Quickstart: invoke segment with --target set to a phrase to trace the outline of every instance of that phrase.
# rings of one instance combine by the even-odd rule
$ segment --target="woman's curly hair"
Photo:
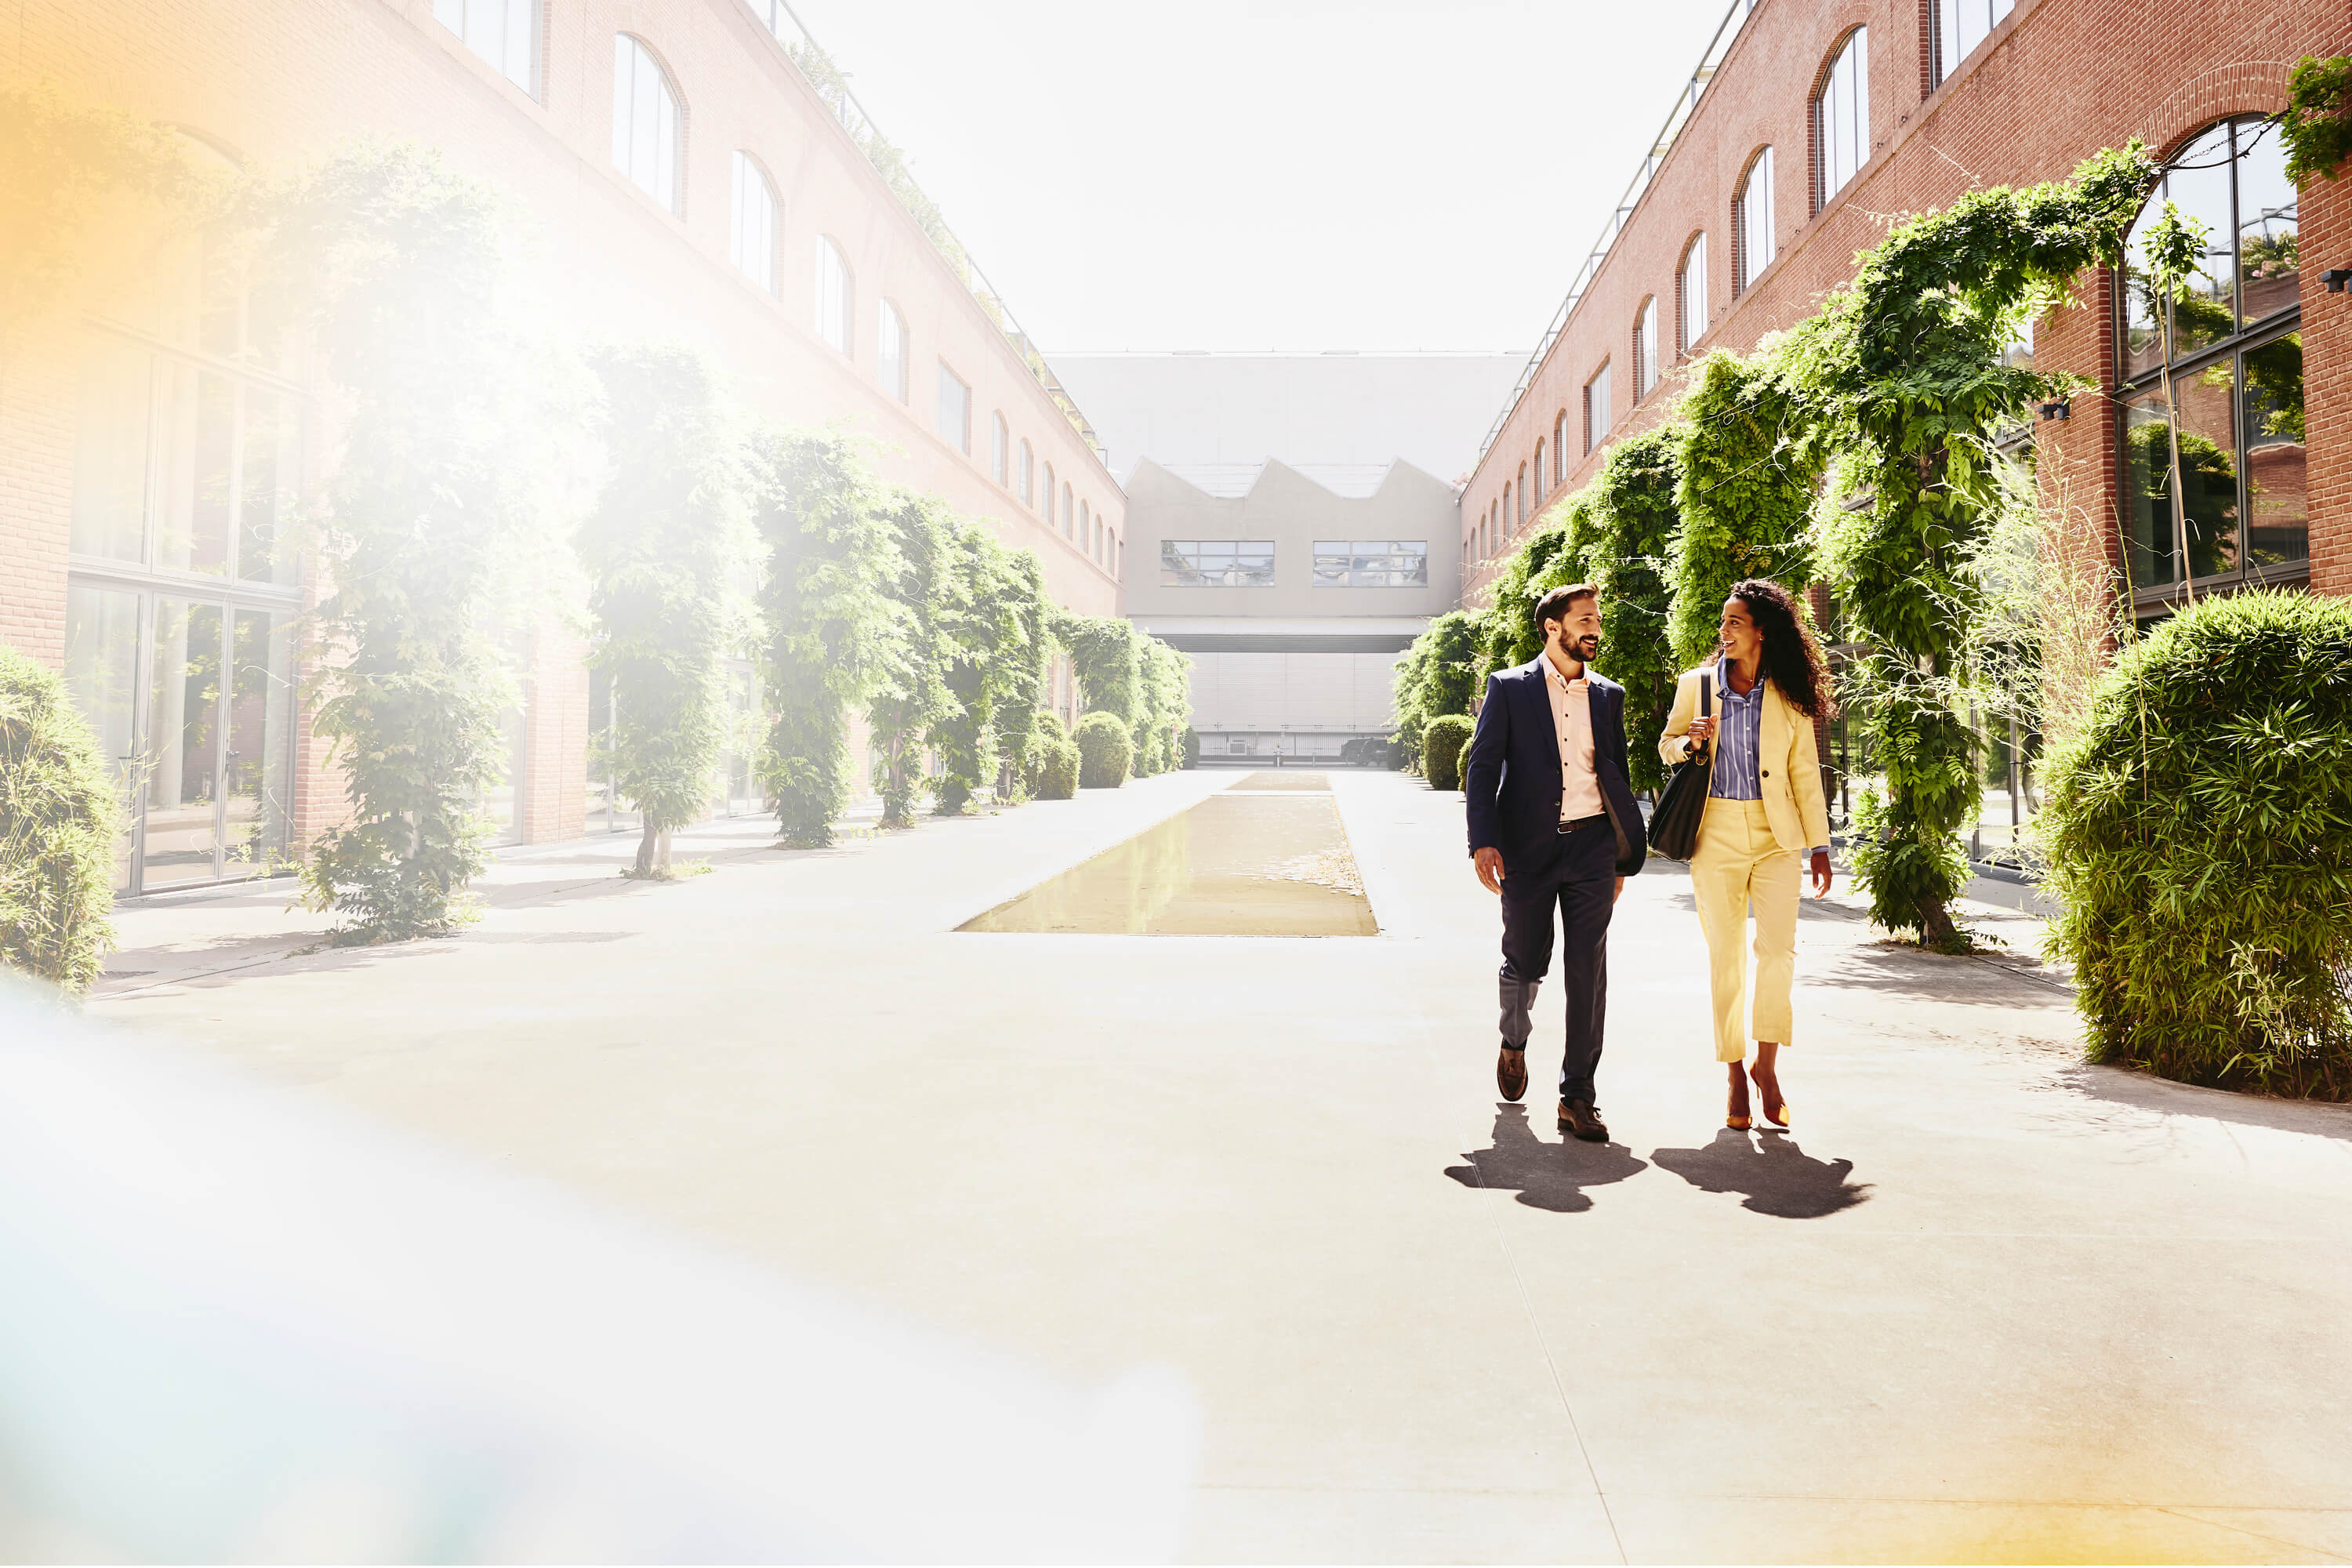
[[[1727,597],[1740,601],[1763,636],[1762,665],[1765,673],[1789,701],[1810,719],[1829,719],[1836,714],[1832,676],[1812,630],[1792,595],[1779,583],[1767,579],[1748,579],[1734,584]]]

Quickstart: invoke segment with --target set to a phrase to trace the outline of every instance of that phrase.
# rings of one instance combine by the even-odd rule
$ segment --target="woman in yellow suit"
[[[1730,1069],[1727,1126],[1742,1131],[1750,1125],[1742,1009],[1748,990],[1746,952],[1748,909],[1754,908],[1756,968],[1751,1021],[1757,1047],[1752,1076],[1768,1124],[1785,1131],[1790,1119],[1777,1077],[1777,1050],[1790,1038],[1801,858],[1808,860],[1815,896],[1826,896],[1832,882],[1828,824],[1813,721],[1834,712],[1831,679],[1818,645],[1788,590],[1767,579],[1738,583],[1723,605],[1718,658],[1682,676],[1659,753],[1672,766],[1714,742],[1709,794],[1691,868],[1695,903],[1709,950],[1716,1054]],[[1700,681],[1714,683],[1713,713],[1698,718]]]

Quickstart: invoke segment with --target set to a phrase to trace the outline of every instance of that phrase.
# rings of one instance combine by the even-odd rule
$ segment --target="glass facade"
[[[2119,395],[2125,519],[2134,588],[2160,591],[2181,581],[2184,534],[2189,576],[2217,582],[2300,574],[2309,558],[2305,395],[2300,313],[2297,195],[2286,180],[2275,122],[2253,117],[2218,124],[2192,141],[2172,162],[2143,213],[2120,283]],[[2207,243],[2179,299],[2164,301],[2146,274],[2137,237],[2168,201],[2206,227]],[[2175,430],[2167,409],[2176,408],[2179,483],[2173,483]]]
[[[1428,584],[1428,545],[1426,541],[1315,541],[1313,584],[1318,587],[1392,587],[1426,588]]]
[[[1166,541],[1161,543],[1160,585],[1164,587],[1203,586],[1272,587],[1275,584],[1275,546],[1273,541]]]

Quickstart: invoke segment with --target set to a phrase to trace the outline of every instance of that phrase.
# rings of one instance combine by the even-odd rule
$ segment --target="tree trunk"
[[[666,825],[659,833],[656,854],[656,871],[665,877],[668,875],[671,866],[672,829]]]
[[[638,877],[648,877],[656,873],[656,856],[661,833],[649,813],[645,821],[641,840],[636,852],[633,874]]]
[[[1955,951],[1959,943],[1959,932],[1945,904],[1939,900],[1923,900],[1920,910],[1922,945],[1935,951]]]

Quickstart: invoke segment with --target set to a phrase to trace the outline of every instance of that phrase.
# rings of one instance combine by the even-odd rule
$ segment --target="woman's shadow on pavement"
[[[1647,1163],[1618,1143],[1592,1144],[1570,1139],[1552,1143],[1540,1139],[1529,1125],[1526,1106],[1510,1104],[1498,1106],[1490,1148],[1467,1154],[1470,1165],[1447,1167],[1444,1173],[1465,1186],[1486,1190],[1517,1191],[1521,1205],[1557,1213],[1583,1213],[1594,1206],[1585,1188],[1623,1181],[1647,1168]]]
[[[1708,1146],[1696,1149],[1657,1149],[1651,1156],[1656,1164],[1706,1192],[1745,1194],[1741,1207],[1768,1215],[1799,1219],[1824,1217],[1868,1200],[1870,1184],[1851,1183],[1852,1161],[1823,1162],[1805,1155],[1790,1136],[1769,1132],[1751,1140],[1749,1134],[1727,1128],[1718,1131]]]

